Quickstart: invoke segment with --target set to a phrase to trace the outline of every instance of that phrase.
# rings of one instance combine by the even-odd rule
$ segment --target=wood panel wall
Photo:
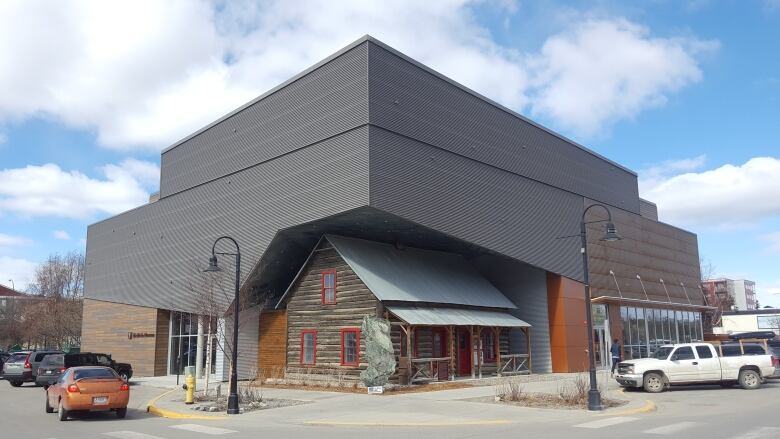
[[[360,337],[360,363],[358,367],[340,365],[340,331],[344,328],[360,328],[364,315],[376,315],[379,302],[367,287],[326,240],[321,246],[309,261],[302,274],[296,282],[287,301],[287,320],[288,324],[287,351],[287,371],[295,373],[303,369],[320,374],[338,374],[349,379],[358,379],[360,372],[368,365],[364,362],[365,352],[364,338]],[[310,366],[300,364],[301,348],[301,332],[304,328],[317,330],[316,364]],[[321,271],[335,268],[337,275],[336,305],[323,305],[321,301]]]
[[[131,363],[135,376],[145,376],[164,375],[166,371],[168,336],[167,327],[164,322],[167,312],[152,308],[85,299],[83,309],[82,338],[81,351],[108,353],[117,361]],[[155,334],[151,337],[128,338],[128,332]],[[165,330],[161,331],[163,325]]]
[[[260,318],[258,359],[257,362],[260,376],[263,378],[279,378],[283,376],[287,358],[287,310],[265,311],[261,312]]]

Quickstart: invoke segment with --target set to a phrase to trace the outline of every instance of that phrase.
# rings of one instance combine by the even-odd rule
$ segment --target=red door
[[[463,329],[459,329],[458,332],[457,356],[458,366],[458,375],[471,375],[471,360],[470,337],[470,331]]]

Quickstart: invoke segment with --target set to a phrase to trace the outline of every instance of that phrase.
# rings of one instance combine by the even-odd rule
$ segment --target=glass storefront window
[[[197,343],[197,332],[198,320],[197,315],[186,313],[172,312],[169,360],[170,374],[184,374],[184,367],[196,365]],[[212,340],[211,357],[211,369],[213,372],[216,368],[216,356],[217,346],[215,336]],[[211,333],[216,335],[216,319],[211,319]],[[203,362],[202,367],[206,367],[206,352],[207,348],[204,344],[203,351]],[[204,334],[208,334],[208,328],[205,328]]]
[[[622,330],[623,334],[624,356],[627,359],[648,357],[654,353],[659,346],[666,344],[683,343],[702,340],[701,315],[696,312],[646,308],[626,306],[621,306],[620,313],[623,326]]]

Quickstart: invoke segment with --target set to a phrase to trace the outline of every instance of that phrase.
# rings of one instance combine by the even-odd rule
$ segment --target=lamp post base
[[[588,410],[593,411],[600,411],[604,408],[602,403],[601,396],[599,391],[591,388],[588,392]]]
[[[236,394],[230,394],[228,398],[228,405],[227,414],[238,414],[240,413],[238,401],[238,395]]]

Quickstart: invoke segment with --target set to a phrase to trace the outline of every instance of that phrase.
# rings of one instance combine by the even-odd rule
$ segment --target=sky
[[[36,266],[50,254],[85,250],[87,225],[145,203],[159,187],[159,151],[368,33],[463,84],[639,173],[640,195],[658,204],[660,220],[697,233],[700,255],[716,276],[755,280],[761,306],[780,304],[780,0],[728,1],[651,0],[643,2],[526,0],[354,1],[78,1],[64,2],[7,0],[0,3],[0,283],[22,289],[31,281]]]

